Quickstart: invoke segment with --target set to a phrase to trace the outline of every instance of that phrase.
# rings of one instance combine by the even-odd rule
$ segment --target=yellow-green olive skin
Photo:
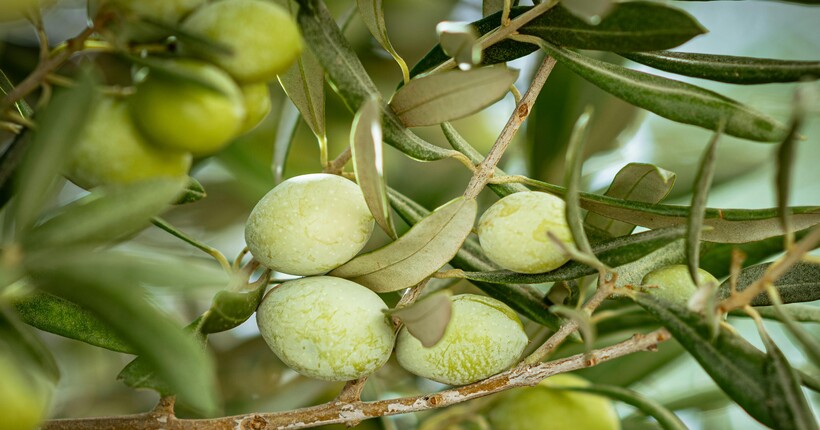
[[[42,376],[33,374],[23,368],[25,363],[21,363],[14,357],[5,351],[0,351],[0,430],[34,430],[46,417],[50,402],[53,385]],[[7,346],[0,344],[3,349]]]
[[[505,304],[497,300],[484,296],[469,294],[463,294],[451,297],[452,309],[451,319],[441,340],[430,348],[426,348],[404,328],[400,332],[397,340],[396,351],[397,360],[403,368],[416,375],[449,385],[464,385],[489,377],[508,368],[517,362],[528,342],[528,338],[516,313]]]
[[[590,394],[558,390],[551,387],[588,385],[587,381],[572,375],[560,374],[550,377],[535,387],[517,388],[500,395],[501,399],[493,406],[488,415],[493,430],[549,430],[554,429],[617,430],[621,428],[619,419],[612,402],[606,398]]]
[[[272,107],[270,94],[266,83],[257,83],[255,84],[242,85],[241,90],[243,95],[245,112],[246,112],[245,119],[241,125],[239,133],[243,134],[251,131],[261,123],[270,112]]]
[[[287,70],[301,52],[302,42],[297,26],[288,12],[276,3],[262,0],[221,0],[206,5],[193,12],[183,23],[183,30],[208,39],[232,50],[230,55],[210,50],[193,50],[193,53],[218,65],[229,73],[242,84],[272,81],[278,74]]]
[[[71,181],[84,188],[91,188],[101,185],[130,183],[160,177],[185,177],[190,169],[192,157],[190,153],[164,150],[155,147],[146,141],[134,125],[125,102],[107,96],[97,103],[85,128],[83,133],[72,150],[65,174]]]
[[[649,273],[643,278],[642,285],[644,291],[653,296],[666,301],[680,305],[686,306],[688,301],[697,290],[697,286],[692,280],[686,265],[671,265],[653,271]],[[708,272],[702,269],[698,269],[698,273],[701,283],[712,283],[719,285],[718,280]]]
[[[264,266],[283,273],[305,276],[324,274],[353,258],[367,244],[374,227],[374,220],[366,204],[360,188],[353,182],[336,175],[324,174],[309,174],[291,178],[278,185],[261,199],[253,209],[246,223],[245,234],[246,243],[252,255]]]
[[[570,257],[547,235],[551,233],[568,246],[573,246],[572,236],[565,218],[565,202],[559,198],[543,192],[525,191],[509,195],[498,201],[485,211],[478,223],[478,234],[481,246],[491,260],[503,268],[520,273],[540,273],[555,269],[568,261]]]
[[[300,374],[313,378],[332,381],[347,381],[371,374],[381,367],[390,357],[395,337],[391,322],[383,311],[388,308],[376,293],[354,282],[339,278],[326,276],[308,277],[286,282],[276,287],[267,294],[257,310],[257,321],[261,334],[268,345],[283,362]]]
[[[246,119],[245,103],[242,91],[229,75],[217,67],[200,61],[186,59],[169,61],[168,65],[187,75],[195,77],[200,82],[191,82],[179,77],[170,77],[155,71],[149,71],[147,76],[136,87],[136,93],[128,99],[131,113],[135,123],[141,132],[157,147],[177,151],[189,152],[196,156],[212,155],[222,149],[238,134]]]

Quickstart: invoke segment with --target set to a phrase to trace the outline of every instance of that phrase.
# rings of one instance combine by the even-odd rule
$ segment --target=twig
[[[538,95],[556,63],[552,57],[546,57],[534,76],[531,85],[518,104],[490,151],[476,170],[464,194],[465,198],[475,198],[492,176],[504,152],[523,122],[527,118]]]
[[[342,170],[348,161],[351,159],[352,155],[351,147],[347,146],[343,152],[339,154],[336,158],[327,164],[324,168],[324,173],[338,174],[342,172]]]
[[[366,402],[343,402],[335,400],[321,405],[284,412],[268,413],[256,413],[211,419],[178,419],[172,416],[159,417],[149,414],[102,418],[68,419],[47,421],[42,425],[42,430],[96,430],[128,428],[134,430],[202,430],[299,429],[339,423],[352,423],[377,417],[429,410],[449,406],[517,387],[533,386],[549,376],[588,367],[640,351],[654,351],[658,344],[672,337],[664,328],[648,334],[635,334],[628,340],[600,349],[548,362],[531,365],[521,365],[502,373],[473,384],[459,387],[432,394]]]

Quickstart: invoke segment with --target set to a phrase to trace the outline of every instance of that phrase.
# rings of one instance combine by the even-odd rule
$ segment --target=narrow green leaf
[[[686,247],[687,265],[691,278],[696,286],[701,284],[698,276],[700,243],[703,226],[703,218],[706,207],[707,198],[714,174],[716,163],[716,151],[718,142],[724,126],[722,121],[703,154],[695,180],[694,189],[687,220],[687,233],[685,245]]]
[[[724,133],[737,137],[764,142],[781,141],[787,131],[781,123],[738,102],[718,94],[693,85],[633,70],[580,55],[576,53],[542,41],[541,46],[551,55],[585,79],[602,89],[634,105],[648,110],[673,121],[694,125],[713,130],[718,130],[722,120],[726,121]]]
[[[188,177],[188,183],[183,193],[179,198],[174,204],[181,205],[195,202],[205,198],[207,194],[204,188],[198,180],[192,177]]]
[[[279,82],[288,97],[299,111],[301,115],[321,144],[326,142],[324,78],[324,71],[320,63],[310,50],[304,50],[298,59],[285,73],[278,75]]]
[[[620,401],[635,407],[647,415],[656,419],[661,428],[668,430],[686,430],[687,428],[683,422],[671,411],[658,402],[641,394],[636,391],[621,387],[609,385],[592,384],[588,386],[554,387],[557,389],[596,394],[608,397],[614,400]]]
[[[543,300],[543,294],[528,285],[516,284],[501,285],[484,282],[472,281],[476,286],[491,297],[498,299],[512,307],[516,311],[533,321],[556,330],[560,327],[560,319],[549,312],[549,307]],[[464,242],[462,246],[450,263],[456,268],[464,270],[483,271],[497,270],[498,268],[483,252],[476,238],[469,236]],[[429,211],[410,199],[389,188],[388,194],[394,209],[410,226],[415,225],[429,215]]]
[[[283,180],[284,174],[284,170],[288,155],[299,124],[300,113],[297,109],[291,102],[286,100],[282,105],[274,143],[272,164],[271,169],[273,173],[275,185],[279,183]],[[320,141],[320,151],[324,150],[326,160],[327,141]]]
[[[791,178],[796,148],[796,142],[799,137],[799,130],[801,129],[805,114],[804,98],[801,94],[801,88],[798,88],[794,96],[794,107],[788,133],[777,149],[777,166],[775,184],[777,192],[777,202],[781,217],[781,221],[784,231],[788,232],[792,231],[791,220],[791,215],[789,211],[788,204],[790,196],[791,182]],[[794,238],[790,234],[787,238],[787,243],[791,243]]]
[[[350,145],[356,178],[364,196],[365,201],[377,224],[393,239],[398,238],[390,213],[390,208],[386,193],[386,184],[383,172],[383,150],[381,120],[381,112],[378,99],[369,99],[355,115],[351,129]]]
[[[592,25],[573,15],[562,6],[552,8],[519,29],[519,33],[539,37],[557,45],[569,48],[609,51],[650,51],[673,48],[707,31],[695,19],[685,12],[662,4],[636,1],[616,4],[610,14],[597,25]],[[529,54],[535,51],[536,47],[530,44],[506,40],[484,49],[483,65],[507,62]],[[411,71],[411,77],[437,66],[449,58],[438,44],[416,64]],[[488,33],[501,25],[501,10],[472,23],[481,35]],[[528,11],[531,7],[516,7],[511,10],[510,17],[514,18]]]
[[[263,282],[256,289],[246,292],[242,292],[223,290],[214,295],[210,309],[203,314],[201,322],[199,326],[199,332],[206,334],[215,333],[230,330],[240,325],[253,315],[257,308],[263,297],[267,286],[267,282]]]
[[[62,208],[52,217],[33,229],[26,239],[25,245],[32,249],[80,244],[104,243],[121,238],[139,231],[149,224],[152,218],[170,206],[179,196],[185,185],[185,181],[161,178],[124,185],[115,185],[97,188],[90,194]]]
[[[476,29],[471,24],[463,22],[444,21],[437,24],[436,29],[439,39],[440,45],[446,54],[454,59],[462,70],[467,70],[480,63],[482,58],[482,49],[479,40],[479,35]]]
[[[382,0],[357,0],[358,11],[363,21],[379,44],[391,55],[401,68],[405,81],[409,80],[409,75],[408,68],[405,62],[392,45],[389,39],[385,23]]]
[[[38,128],[25,155],[16,181],[18,198],[15,216],[18,232],[28,229],[32,226],[47,200],[50,196],[71,148],[82,132],[93,106],[95,97],[94,83],[89,74],[82,74],[76,86],[56,93],[47,107],[37,115]]]
[[[680,226],[648,231],[628,236],[611,239],[597,244],[592,247],[592,251],[599,261],[610,267],[618,267],[636,261],[649,254],[683,237],[685,229]],[[579,262],[571,261],[552,271],[539,274],[526,274],[503,270],[475,272],[468,271],[464,272],[464,278],[477,281],[506,284],[510,283],[533,284],[549,282],[567,281],[598,273],[597,269]]]
[[[413,79],[396,92],[389,104],[400,120],[406,127],[433,125],[465,117],[481,110],[503,98],[518,76],[518,71],[508,69],[502,65],[463,71],[450,71]]]
[[[326,71],[328,78],[336,91],[352,111],[357,111],[365,101],[373,97],[381,97],[378,90],[323,3],[319,0],[300,0],[300,9],[297,17],[305,41]],[[387,106],[383,105],[383,125],[385,141],[414,159],[429,161],[439,160],[453,155],[453,151],[449,151],[425,141],[407,129]]]
[[[447,263],[454,257],[469,234],[473,227],[477,210],[476,200],[459,197],[437,209],[397,240],[377,250],[359,256],[330,272],[329,275],[350,279],[377,292],[397,291],[417,284],[428,277]]]
[[[681,75],[735,84],[745,84],[749,85],[782,82],[795,82],[805,79],[820,79],[820,61],[794,61],[760,58],[707,54],[664,51],[655,52],[639,52],[621,53],[622,56],[636,62],[661,70]]]
[[[41,292],[37,292],[22,297],[14,301],[13,305],[22,320],[26,323],[41,330],[110,350],[125,353],[134,354],[135,350],[115,331],[109,326],[101,321],[95,314],[74,303],[50,294]]]
[[[88,309],[120,336],[122,340],[133,347],[181,399],[194,407],[211,414],[216,408],[216,384],[213,363],[202,347],[165,315],[148,303],[134,277],[126,277],[118,270],[111,270],[98,263],[98,255],[74,253],[64,258],[30,264],[28,268],[32,278],[41,289]]]
[[[592,108],[588,107],[576,121],[571,135],[566,157],[566,173],[564,179],[567,191],[565,197],[566,204],[565,213],[566,219],[573,238],[573,242],[580,252],[591,257],[593,261],[600,263],[594,256],[592,249],[583,228],[583,224],[578,194],[580,190],[580,181],[582,165],[583,148],[588,138],[590,120],[592,116]]]
[[[408,306],[389,311],[388,314],[399,319],[407,329],[409,333],[420,341],[425,348],[429,348],[435,345],[443,336],[451,317],[452,311],[451,294],[448,290],[432,294]]]
[[[788,313],[788,318],[796,322],[803,322],[816,323],[820,324],[820,307],[811,305],[797,304],[788,304],[780,307],[780,311],[776,310],[773,306],[765,306],[755,307],[755,309],[763,318],[785,321],[781,313]],[[743,310],[737,310],[730,312],[730,316],[749,317]]]
[[[15,108],[22,118],[30,118],[34,113],[33,109],[30,106],[23,98],[14,103]],[[8,93],[14,89],[14,85],[5,73],[0,69],[0,93],[4,96],[8,95]]]
[[[741,264],[744,268],[764,261],[768,258],[784,251],[784,242],[785,236],[780,235],[753,242],[734,244],[726,244],[707,242],[701,243],[701,256],[700,267],[710,273],[719,279],[729,275],[732,262],[732,253],[735,248],[743,253],[746,257]],[[800,240],[807,234],[810,229],[806,229],[795,232],[795,240]]]
[[[20,363],[32,364],[45,376],[55,384],[60,378],[60,372],[54,357],[46,345],[27,327],[23,324],[13,312],[3,306],[0,310],[0,351],[16,355]]]
[[[705,208],[704,226],[711,228],[702,232],[702,240],[724,243],[748,243],[784,234],[779,218],[779,212],[776,208],[758,209],[729,209]],[[588,193],[579,193],[581,208],[618,220],[631,223],[653,229],[668,226],[685,224],[689,213],[689,208],[685,206],[654,204],[630,201]],[[802,230],[820,223],[820,206],[797,206],[789,208],[792,214],[793,226],[795,230]],[[520,182],[533,188],[561,196],[565,195],[566,189],[559,186],[527,178],[521,178]]]
[[[641,163],[629,163],[618,172],[604,195],[610,197],[653,204],[658,203],[664,199],[672,189],[676,178],[676,174],[651,164]],[[635,225],[614,220],[606,216],[590,212],[585,217],[585,227],[592,227],[606,232],[612,237],[616,237],[628,235],[634,230]]]
[[[792,405],[788,404],[788,396],[773,374],[771,358],[757,349],[733,331],[720,327],[717,337],[711,340],[711,328],[701,315],[668,303],[662,303],[644,294],[637,294],[636,301],[659,320],[697,361],[719,386],[740,406],[753,417],[768,427],[777,428],[798,428],[798,419]]]
[[[778,292],[783,303],[792,303],[811,302],[820,299],[820,264],[805,262],[798,262],[793,266],[782,276],[774,282],[774,286]],[[750,285],[762,277],[765,272],[772,263],[764,263],[744,268],[737,279],[737,290],[742,291]],[[768,295],[764,292],[754,298],[751,302],[751,306],[768,306],[773,304]],[[730,295],[729,279],[721,284],[718,295],[722,300]]]

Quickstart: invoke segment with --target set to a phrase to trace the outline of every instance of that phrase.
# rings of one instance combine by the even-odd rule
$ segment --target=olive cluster
[[[211,155],[219,151],[236,137],[253,129],[271,110],[267,83],[286,70],[301,52],[302,44],[297,26],[286,10],[274,3],[262,0],[237,0],[210,2],[203,0],[101,0],[95,7],[96,13],[111,13],[140,20],[178,28],[200,43],[176,42],[177,51],[173,57],[147,57],[143,63],[149,65],[134,71],[134,93],[124,97],[105,96],[96,106],[82,137],[77,144],[66,172],[67,177],[84,188],[105,184],[130,182],[161,176],[178,177],[188,174],[193,158]],[[161,30],[152,28],[148,30],[118,32],[138,41],[168,38]]]

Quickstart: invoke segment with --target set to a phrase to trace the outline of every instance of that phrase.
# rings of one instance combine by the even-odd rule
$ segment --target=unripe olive
[[[481,217],[478,226],[478,236],[482,247],[490,259],[503,268],[520,273],[538,273],[552,270],[569,261],[569,256],[547,236],[550,232],[568,246],[572,246],[573,240],[565,218],[565,202],[559,198],[543,192],[527,191],[511,194],[494,203]]]
[[[528,342],[528,338],[518,317],[514,311],[502,302],[488,297],[470,294],[452,296],[452,310],[451,319],[441,340],[430,348],[426,348],[404,328],[400,332],[397,340],[396,355],[399,363],[403,368],[416,375],[450,385],[464,385],[483,379],[507,369],[518,360]]]
[[[488,417],[494,430],[572,429],[595,430],[620,430],[620,422],[612,402],[603,397],[585,393],[557,390],[550,387],[586,386],[588,382],[574,375],[561,374],[550,377],[535,387],[518,388],[502,394],[502,400],[495,404]]]
[[[171,25],[178,23],[182,18],[197,8],[204,4],[208,0],[96,0],[99,5],[95,5],[95,9],[104,6],[117,8],[125,12],[166,24]]]
[[[266,267],[289,274],[306,276],[326,273],[351,259],[364,247],[374,229],[374,220],[366,204],[360,188],[352,182],[339,176],[328,174],[310,174],[291,178],[283,182],[265,195],[253,209],[246,223],[245,238],[251,254]]]
[[[147,77],[137,85],[135,94],[128,99],[132,116],[140,131],[156,146],[170,150],[190,152],[196,156],[210,155],[220,150],[238,134],[246,116],[244,99],[241,90],[228,74],[216,67],[199,61],[185,59],[169,62],[170,66],[196,78],[201,82],[191,82],[150,70]],[[208,88],[204,82],[213,88]]]
[[[217,64],[242,83],[263,82],[272,80],[280,73],[286,71],[300,53],[302,48],[301,36],[295,23],[286,10],[273,2],[261,0],[223,0],[208,4],[194,11],[183,23],[183,29],[193,34],[207,38],[232,50],[231,54],[221,53],[213,50],[203,51],[196,50],[196,54]]]
[[[389,318],[382,312],[388,308],[376,293],[358,284],[344,279],[326,276],[303,278],[283,283],[268,293],[257,310],[257,322],[262,336],[274,353],[286,364],[300,374],[317,379],[336,381],[352,380],[372,373],[387,361],[392,351],[395,336]]]
[[[26,13],[37,10],[40,6],[40,0],[2,0],[0,3],[0,22],[19,20],[25,18]]]
[[[250,84],[242,86],[241,89],[243,96],[246,115],[243,123],[240,128],[239,134],[247,133],[253,129],[268,115],[271,110],[271,97],[266,83],[258,83],[256,84]]]
[[[191,153],[171,151],[156,148],[147,142],[134,125],[124,102],[113,98],[104,98],[96,106],[83,133],[74,148],[66,169],[66,176],[81,187],[90,188],[98,185],[127,183],[159,177],[181,177],[187,175],[191,164]]]
[[[688,301],[697,290],[698,287],[692,280],[686,265],[672,265],[652,271],[643,278],[642,285],[647,293],[663,300],[682,305],[687,305]],[[719,283],[715,277],[708,272],[702,269],[698,269],[698,275],[701,283],[713,283],[718,286]]]
[[[0,430],[31,430],[37,428],[44,418],[47,412],[53,387],[51,383],[42,376],[34,374],[23,368],[26,363],[20,363],[9,351],[0,350]],[[0,348],[6,348],[7,345],[0,344]]]

